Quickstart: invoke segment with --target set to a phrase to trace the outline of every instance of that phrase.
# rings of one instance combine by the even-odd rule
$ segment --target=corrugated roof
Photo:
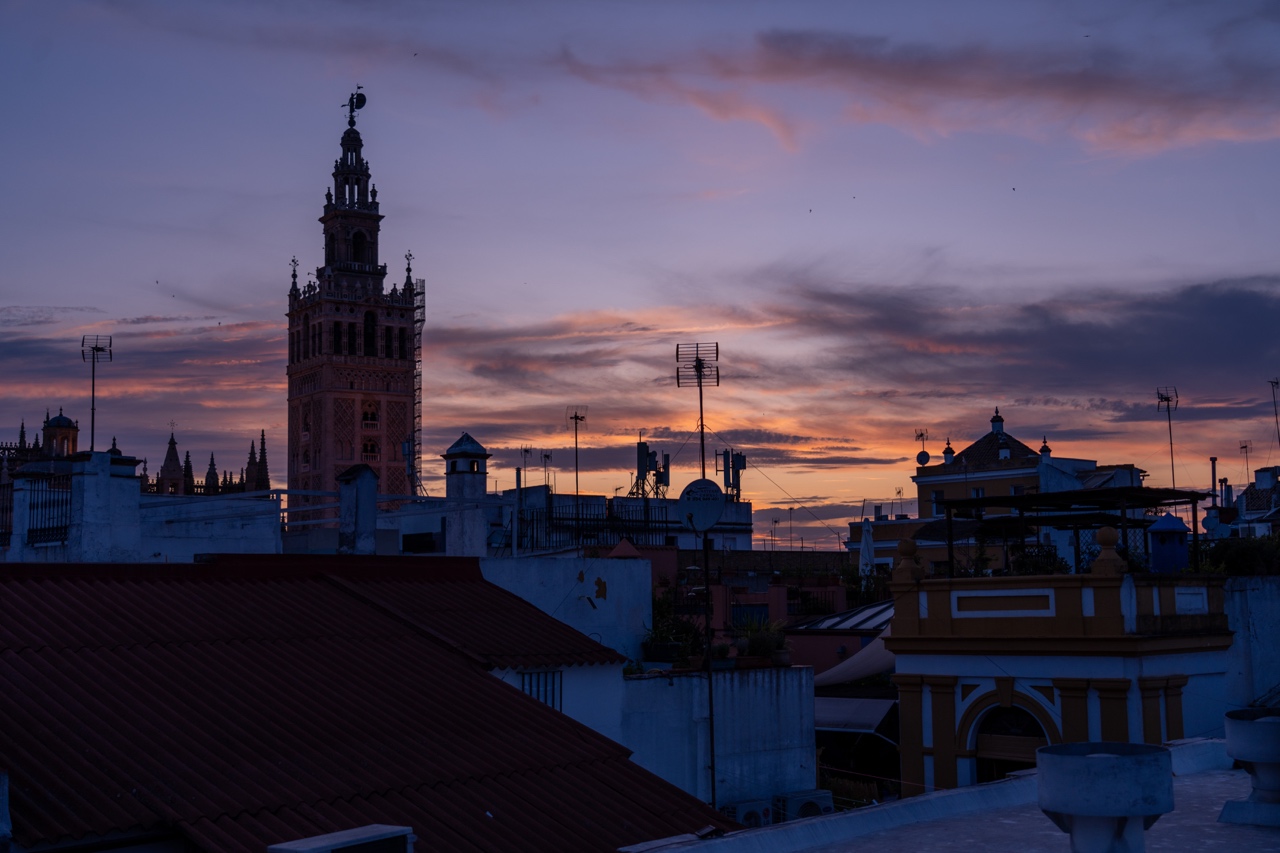
[[[268,844],[375,822],[414,826],[421,850],[602,850],[724,822],[708,807],[629,762],[627,750],[488,675],[485,660],[564,658],[559,623],[529,605],[527,614],[465,564],[427,560],[382,561],[278,557],[246,560],[237,565],[166,567],[2,567],[0,576],[0,766],[9,770],[15,839],[24,846],[143,829],[175,829],[206,850],[261,852]],[[486,596],[503,612],[501,640],[480,644],[465,619],[453,621],[447,601],[469,616]],[[591,655],[584,644],[568,654]]]
[[[891,600],[873,603],[837,613],[812,618],[789,626],[787,631],[822,630],[837,630],[871,632],[880,632],[892,621],[895,601]]]

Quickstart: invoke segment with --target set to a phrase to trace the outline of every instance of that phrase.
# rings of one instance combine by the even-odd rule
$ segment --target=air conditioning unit
[[[834,813],[831,791],[822,789],[811,790],[775,795],[773,799],[774,820],[779,823],[787,821]]]
[[[412,853],[416,837],[410,827],[402,827],[376,824],[272,845],[267,848],[268,853]]]
[[[773,823],[772,805],[767,801],[746,801],[725,805],[721,810],[726,817],[746,827],[755,827],[768,826]]]

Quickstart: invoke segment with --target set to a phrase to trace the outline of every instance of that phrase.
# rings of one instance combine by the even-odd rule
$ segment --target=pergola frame
[[[1087,489],[988,497],[945,499],[940,502],[944,509],[947,534],[948,577],[954,577],[954,519],[957,515],[981,519],[982,511],[992,507],[1008,509],[1011,514],[1001,520],[1016,522],[1024,532],[1028,526],[1048,526],[1067,530],[1095,529],[1118,522],[1123,543],[1130,526],[1149,526],[1141,520],[1128,517],[1128,511],[1172,508],[1186,504],[1190,506],[1192,518],[1191,569],[1196,572],[1199,567],[1198,503],[1213,496],[1211,492],[1135,486]],[[1079,539],[1076,535],[1076,566],[1079,570]],[[1005,523],[1003,532],[1007,535],[1009,528]],[[989,518],[986,524],[997,521]]]

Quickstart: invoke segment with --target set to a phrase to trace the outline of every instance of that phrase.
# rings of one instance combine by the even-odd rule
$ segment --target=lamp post
[[[101,358],[109,363],[112,359],[112,336],[87,335],[82,337],[82,360],[91,363],[91,412],[90,451],[94,451],[94,441],[96,422],[96,365]]]

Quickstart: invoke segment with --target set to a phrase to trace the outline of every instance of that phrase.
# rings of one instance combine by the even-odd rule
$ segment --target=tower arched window
[[[399,358],[403,360],[408,358],[407,335],[407,329],[403,326],[398,329],[398,348]]]
[[[352,236],[352,261],[363,264],[370,263],[368,256],[368,239],[363,231],[356,231]]]
[[[377,356],[377,323],[375,311],[366,311],[364,317],[364,347],[363,354],[366,356]]]
[[[390,326],[384,326],[383,343],[383,353],[385,357],[390,358],[394,357],[392,330]]]
[[[333,350],[334,354],[341,354],[342,350],[342,339],[343,325],[342,321],[335,321],[333,325]]]
[[[305,359],[310,356],[310,323],[309,314],[304,314],[303,321],[303,345],[302,358]]]
[[[370,439],[362,442],[362,461],[369,462],[374,462],[379,461],[380,457],[378,440]]]

